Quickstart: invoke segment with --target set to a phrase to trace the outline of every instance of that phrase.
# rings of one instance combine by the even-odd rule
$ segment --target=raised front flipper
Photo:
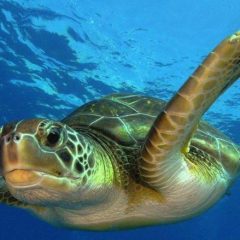
[[[200,118],[224,90],[230,86],[240,75],[240,33],[238,32],[226,39],[215,48],[195,72],[186,82],[170,101],[167,105],[164,111],[160,113],[150,131],[142,152],[142,157],[139,162],[139,169],[142,180],[151,187],[157,190],[164,191],[177,179],[177,172],[182,168],[189,169],[184,159],[183,155],[187,153],[190,138],[196,128]]]

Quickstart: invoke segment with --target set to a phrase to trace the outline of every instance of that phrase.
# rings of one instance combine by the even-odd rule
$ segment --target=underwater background
[[[168,100],[190,75],[208,53],[225,37],[240,29],[240,7],[239,0],[203,0],[199,1],[185,0],[33,0],[0,1],[0,125],[16,120],[37,117],[61,119],[77,107],[89,101],[114,92],[139,93]],[[69,230],[53,227],[41,221],[22,210],[0,205],[0,239],[37,239],[53,239],[110,240],[150,239],[173,240],[221,239],[236,240],[240,239],[240,184],[237,180],[230,193],[204,214],[195,218],[181,223],[114,232],[94,232]],[[240,81],[232,86],[208,111],[204,118],[220,129],[239,144],[240,140]]]

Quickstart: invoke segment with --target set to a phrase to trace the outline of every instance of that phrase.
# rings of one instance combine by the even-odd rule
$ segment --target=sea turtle
[[[237,32],[219,44],[168,103],[154,98],[128,94],[114,94],[83,105],[60,122],[44,119],[31,119],[7,124],[1,128],[0,157],[2,177],[1,182],[1,202],[28,209],[46,221],[60,226],[98,230],[134,227],[175,222],[192,217],[206,210],[224,195],[239,174],[240,158],[240,148],[223,134],[200,119],[203,114],[223,91],[233,83],[240,75],[240,32]]]

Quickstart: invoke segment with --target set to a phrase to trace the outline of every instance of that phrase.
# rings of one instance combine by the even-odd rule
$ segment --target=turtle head
[[[84,193],[87,184],[94,175],[96,171],[96,163],[93,157],[93,147],[86,139],[71,128],[62,123],[44,119],[33,119],[5,125],[1,130],[0,149],[0,158],[2,174],[5,179],[7,187],[12,195],[20,201],[33,204],[65,206],[78,201]]]

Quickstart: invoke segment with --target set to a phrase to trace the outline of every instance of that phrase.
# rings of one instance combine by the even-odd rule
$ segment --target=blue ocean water
[[[240,5],[238,0],[191,1],[163,0],[57,0],[28,0],[8,1],[0,0],[0,125],[15,120],[37,117],[61,119],[81,104],[113,92],[140,93],[168,100],[206,56],[222,39],[240,28]],[[238,240],[240,235],[240,194],[238,181],[233,187],[230,194],[201,216],[181,223],[123,231],[103,232],[74,231],[53,227],[41,221],[22,210],[0,205],[0,239],[68,239],[91,239],[108,240],[113,239],[164,240],[227,239]],[[204,117],[210,122],[232,138],[235,142],[240,143],[239,129],[240,123],[240,85],[238,81],[215,103]]]

